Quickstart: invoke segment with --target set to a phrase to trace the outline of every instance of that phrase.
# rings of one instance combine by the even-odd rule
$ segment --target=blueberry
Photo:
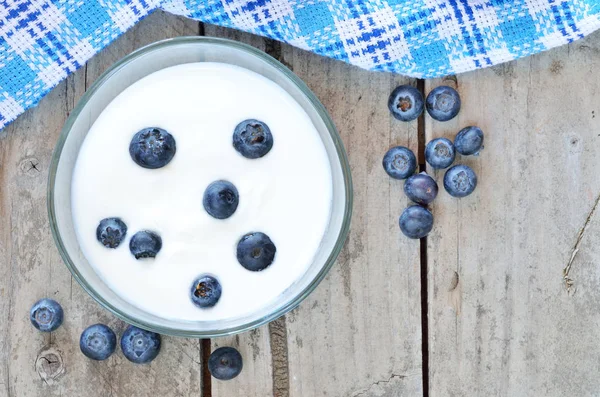
[[[135,134],[131,141],[129,149],[130,155],[134,162],[143,168],[154,169],[163,167],[171,161],[176,152],[176,143],[174,137],[165,130],[157,127],[150,127],[142,130]]]
[[[108,248],[117,248],[126,236],[127,232],[127,227],[125,223],[119,218],[106,218],[101,220],[96,230],[96,236],[98,241],[103,245]]]
[[[34,327],[43,332],[51,332],[57,329],[63,322],[63,310],[60,304],[54,300],[48,298],[44,298],[36,302],[32,307],[30,311],[30,321]]]
[[[239,196],[238,191],[232,183],[222,180],[213,182],[206,188],[203,199],[203,205],[208,214],[217,219],[225,219],[230,217],[237,209],[239,202]]]
[[[406,180],[404,186],[404,191],[407,197],[414,202],[419,204],[426,205],[432,202],[436,198],[438,191],[438,186],[434,179],[430,177],[427,173],[423,172],[418,174],[413,175]]]
[[[419,239],[425,237],[432,230],[433,224],[433,216],[429,210],[419,205],[412,205],[404,210],[399,220],[399,226],[404,235],[413,239]]]
[[[130,361],[137,364],[143,364],[148,363],[155,359],[159,353],[161,345],[161,337],[159,334],[141,329],[134,326],[130,325],[124,332],[121,338],[120,345],[124,356]]]
[[[111,356],[115,350],[116,346],[116,335],[109,327],[103,324],[95,324],[85,329],[81,335],[80,340],[80,348],[82,353],[87,357],[94,360],[104,360]]]
[[[243,362],[241,354],[235,348],[229,347],[220,347],[211,353],[208,362],[208,368],[212,376],[220,380],[231,380],[241,373],[243,366]]]
[[[388,107],[394,117],[399,120],[404,121],[411,121],[419,117],[423,110],[424,106],[423,96],[420,91],[413,87],[408,85],[402,85],[394,89],[388,100]]]
[[[428,143],[425,150],[425,157],[427,162],[435,169],[441,169],[449,167],[453,162],[455,158],[455,152],[453,143],[448,138],[436,138]]]
[[[469,126],[459,131],[455,138],[454,143],[457,152],[463,155],[478,155],[483,148],[484,135],[482,130],[478,127],[473,126]]]
[[[235,128],[233,135],[233,146],[243,156],[250,159],[256,159],[265,156],[271,149],[273,145],[273,137],[269,128],[264,122],[253,119],[249,119],[241,122]]]
[[[417,165],[416,158],[413,152],[408,148],[401,146],[393,147],[385,154],[382,163],[384,169],[389,176],[395,179],[405,179],[415,172]]]
[[[439,86],[432,90],[428,95],[426,101],[426,107],[431,117],[436,120],[441,121],[447,121],[455,117],[459,112],[461,105],[461,101],[459,95],[455,89],[447,86]]]
[[[444,186],[446,190],[451,196],[458,197],[465,197],[473,192],[477,185],[477,176],[471,168],[465,165],[455,165],[446,171],[444,178]]]
[[[272,264],[276,253],[276,247],[269,237],[265,234],[260,232],[252,232],[243,236],[238,243],[237,248],[237,258],[240,264],[245,268],[252,271],[259,271],[263,270]]]
[[[160,236],[154,232],[150,231],[140,231],[133,235],[130,241],[129,246],[131,252],[136,259],[145,258],[154,258],[161,249],[162,247],[162,240]]]
[[[215,306],[221,297],[222,289],[220,284],[217,279],[208,275],[204,275],[195,280],[191,288],[191,299],[194,304],[201,308],[209,308]]]

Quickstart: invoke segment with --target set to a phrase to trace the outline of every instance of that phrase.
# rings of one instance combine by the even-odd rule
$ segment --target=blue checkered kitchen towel
[[[576,40],[600,27],[600,0],[0,0],[0,129],[37,102],[66,76],[81,66],[92,56],[150,12],[158,8],[213,24],[235,28],[266,36],[368,69],[396,72],[416,77],[434,77],[467,71],[519,58]]]

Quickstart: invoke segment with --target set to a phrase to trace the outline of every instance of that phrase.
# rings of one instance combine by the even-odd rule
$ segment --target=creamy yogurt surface
[[[332,198],[331,170],[325,149],[316,129],[302,107],[283,89],[263,76],[240,67],[217,63],[193,63],[163,69],[140,80],[126,89],[109,104],[92,126],[79,152],[72,179],[72,213],[78,239],[83,252],[93,268],[117,294],[141,309],[163,318],[183,320],[217,320],[247,315],[274,301],[308,269],[320,244],[329,222]],[[130,158],[129,145],[134,134],[146,127],[161,127],[174,136],[177,148],[174,158],[162,169],[146,169],[139,166]],[[232,135],[237,124],[246,119],[257,119],[267,123],[273,135],[274,145],[267,155],[258,159],[246,159],[232,147]],[[236,245],[244,234],[258,231],[268,234],[278,249],[273,264],[263,271],[248,271],[237,262]],[[214,219],[205,210],[201,201],[206,187],[215,180],[228,180],[239,190],[239,204],[235,213],[226,220]],[[203,309],[194,305],[189,296],[194,279],[207,273],[217,278],[223,288],[221,298],[213,308]],[[151,230],[161,235],[163,246],[156,258],[136,260],[129,250],[129,239],[139,230]],[[105,248],[96,238],[96,229],[101,219],[119,216],[128,226],[126,239],[115,249]]]

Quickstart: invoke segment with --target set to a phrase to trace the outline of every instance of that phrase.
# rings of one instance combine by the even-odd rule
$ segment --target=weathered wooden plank
[[[337,262],[328,276],[312,295],[287,317],[290,396],[322,395],[333,396],[417,396],[422,394],[422,361],[420,277],[420,257],[419,242],[402,237],[398,227],[398,217],[408,202],[402,192],[403,182],[390,179],[381,167],[382,157],[390,146],[403,145],[417,151],[417,122],[403,123],[392,118],[387,108],[388,95],[398,85],[416,82],[399,76],[369,72],[289,47],[284,47],[283,58],[318,96],[329,111],[343,139],[349,156],[354,184],[354,211],[350,236]]]
[[[223,346],[232,346],[239,350],[243,358],[243,370],[238,377],[228,381],[222,381],[212,378],[211,383],[213,397],[223,396],[226,397],[244,397],[248,396],[267,397],[274,395],[273,390],[271,359],[271,351],[269,343],[269,331],[268,326],[264,326],[257,329],[231,337],[216,338],[211,340],[211,345],[212,351]]]
[[[165,337],[162,354],[151,364],[146,366],[132,365],[118,352],[105,362],[93,362],[85,358],[79,351],[78,343],[81,330],[97,321],[107,323],[120,334],[126,325],[100,307],[74,282],[59,256],[52,239],[48,224],[46,205],[47,172],[53,147],[68,113],[90,83],[112,63],[136,48],[157,40],[182,34],[198,34],[198,23],[156,12],[92,59],[86,69],[82,69],[58,86],[35,108],[27,112],[0,134],[0,297],[0,310],[4,315],[4,321],[0,322],[0,396],[145,396],[151,395],[172,396],[200,395],[200,350],[199,341]],[[29,324],[28,312],[31,305],[38,299],[47,296],[59,300],[65,311],[65,324],[52,334],[41,334]]]
[[[600,86],[597,71],[600,67],[600,36],[596,34],[583,41],[526,59],[457,77],[457,85],[464,105],[457,119],[446,123],[426,121],[427,138],[445,136],[452,139],[460,127],[477,124],[485,131],[486,148],[479,158],[459,158],[459,162],[472,166],[480,180],[474,195],[457,201],[442,191],[433,206],[435,226],[428,240],[430,396],[533,396],[596,395],[600,389],[600,380],[596,374],[600,355],[600,274],[597,264],[600,253],[595,243],[600,235],[600,220],[593,210],[600,193],[600,181],[596,175],[600,166],[600,123],[598,101]],[[576,253],[570,275],[576,288],[567,293],[562,271]],[[455,82],[435,80],[427,83],[428,90],[437,85]],[[573,251],[580,236],[579,252]],[[439,184],[444,173],[436,173]]]
[[[371,73],[285,45],[268,42],[267,50],[290,68],[304,80],[323,102],[331,114],[344,140],[350,159],[354,181],[354,216],[350,238],[339,259],[330,274],[310,297],[284,319],[288,345],[273,356],[274,395],[281,396],[327,395],[331,396],[368,395],[420,395],[422,388],[421,365],[421,326],[419,242],[400,238],[397,220],[407,201],[402,194],[402,182],[390,180],[381,167],[381,159],[391,145],[405,145],[417,150],[417,123],[405,124],[392,120],[387,109],[387,98],[394,87],[409,80],[387,74]],[[218,389],[219,395],[231,395],[236,392],[233,384],[224,384]],[[281,321],[271,329],[271,338],[281,326]],[[278,359],[282,355],[287,358],[287,365]],[[236,31],[235,38],[247,36]],[[265,350],[269,345],[266,339],[263,343]],[[267,356],[261,356],[263,363]]]
[[[243,356],[244,362],[244,368],[241,374],[233,380],[227,381],[222,381],[212,378],[212,396],[219,397],[274,396],[272,359],[269,330],[270,326],[266,325],[255,330],[230,337],[217,338],[212,340],[211,346],[213,350],[222,346],[232,346],[237,348]],[[204,25],[204,35],[209,36],[226,38],[246,43],[264,51],[268,48],[270,42],[261,37],[212,25]]]
[[[419,242],[400,238],[397,219],[408,200],[402,195],[402,182],[390,180],[381,167],[381,159],[390,146],[401,144],[417,149],[417,123],[403,124],[392,119],[387,109],[387,98],[394,87],[409,80],[387,74],[371,73],[285,45],[268,41],[266,46],[258,37],[206,26],[205,32],[248,42],[268,52],[287,65],[309,85],[329,110],[344,140],[350,159],[354,181],[355,206],[351,235],[338,262],[321,286],[298,308],[270,327],[270,337],[262,339],[261,354],[251,358],[253,368],[271,365],[273,377],[272,389],[260,387],[259,395],[294,396],[326,395],[331,396],[372,395],[419,396],[422,390],[421,363],[420,271]],[[246,395],[252,395],[255,385],[241,382],[213,384],[213,394],[221,396],[238,395],[240,386],[244,386]],[[287,334],[287,344],[280,343],[280,332]],[[271,345],[273,349],[271,364],[267,354]],[[260,334],[269,336],[264,326]]]

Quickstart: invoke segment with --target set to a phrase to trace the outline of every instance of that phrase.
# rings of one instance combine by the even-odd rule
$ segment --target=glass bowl
[[[48,209],[52,233],[60,254],[73,276],[92,297],[111,312],[128,323],[160,333],[178,336],[207,338],[238,333],[252,329],[279,317],[297,306],[322,280],[335,261],[348,235],[352,208],[352,186],[349,166],[343,145],[333,123],[323,105],[302,81],[278,61],[253,47],[229,40],[203,37],[182,37],[158,42],[140,49],[125,57],[110,68],[88,89],[70,115],[62,131],[53,155],[49,176],[48,193]],[[163,68],[193,62],[219,62],[240,66],[265,76],[286,90],[303,108],[311,119],[321,137],[327,153],[332,171],[333,199],[329,224],[313,262],[301,278],[297,280],[276,299],[257,311],[241,317],[217,321],[185,321],[161,318],[140,309],[119,296],[99,277],[83,255],[75,233],[71,210],[71,183],[73,170],[81,146],[90,128],[107,105],[126,88],[140,79]]]

